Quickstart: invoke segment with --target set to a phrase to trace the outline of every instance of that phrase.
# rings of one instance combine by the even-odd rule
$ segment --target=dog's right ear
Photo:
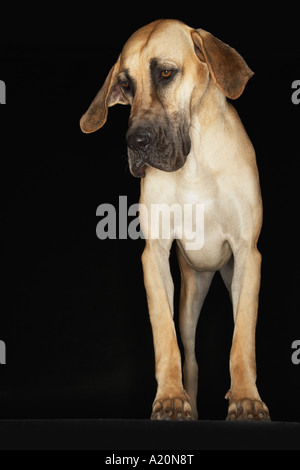
[[[107,119],[108,107],[114,106],[116,104],[130,104],[122,92],[118,79],[118,76],[120,68],[120,57],[116,64],[111,69],[102,87],[99,91],[86,112],[82,117],[80,121],[80,128],[85,133],[91,133],[96,131],[104,125]]]

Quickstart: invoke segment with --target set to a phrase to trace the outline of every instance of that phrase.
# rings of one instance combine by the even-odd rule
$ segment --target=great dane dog
[[[140,216],[141,228],[149,231],[142,259],[145,286],[154,341],[157,391],[152,410],[152,419],[188,420],[197,418],[196,398],[198,383],[198,369],[195,357],[195,333],[199,314],[215,272],[220,272],[232,300],[234,320],[234,329],[230,360],[231,387],[225,397],[229,399],[228,420],[270,420],[268,407],[262,402],[256,384],[255,334],[260,283],[261,255],[256,247],[262,224],[262,205],[259,178],[254,149],[236,111],[226,98],[235,99],[240,96],[253,73],[238,52],[203,29],[194,29],[177,20],[158,20],[136,31],[126,43],[116,63],[111,69],[103,85],[80,122],[82,131],[90,134],[105,125],[109,107],[119,103],[131,105],[127,142],[130,172],[141,179],[140,207]],[[184,233],[178,238],[177,218],[170,218],[170,237],[151,237],[152,227],[150,218],[151,206],[164,203],[170,207],[174,204],[200,204],[204,209],[204,243],[199,250],[188,249],[188,239]],[[173,284],[169,263],[170,248],[175,238],[181,274],[180,330],[185,356],[182,381],[181,355],[178,346],[173,318]]]

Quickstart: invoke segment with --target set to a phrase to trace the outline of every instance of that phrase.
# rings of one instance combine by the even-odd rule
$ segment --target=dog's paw
[[[227,417],[226,420],[239,420],[262,421],[271,421],[269,411],[266,405],[260,400],[249,399],[247,398],[237,400],[232,397],[230,399]]]
[[[156,399],[153,405],[151,419],[154,420],[176,420],[178,421],[193,420],[191,407],[189,398],[187,394],[178,394],[178,396],[172,396],[160,397]]]

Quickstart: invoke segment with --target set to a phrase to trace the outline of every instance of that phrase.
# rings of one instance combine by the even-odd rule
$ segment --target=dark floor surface
[[[277,422],[267,423],[212,421],[182,422],[162,422],[146,420],[122,420],[80,419],[55,420],[0,420],[0,450],[20,450],[24,449],[43,450],[77,450],[110,450],[114,451],[135,450],[229,450],[233,449],[242,450],[300,450],[300,423],[289,423]]]

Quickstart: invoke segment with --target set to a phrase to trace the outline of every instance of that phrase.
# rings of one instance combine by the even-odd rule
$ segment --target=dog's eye
[[[161,77],[164,79],[169,79],[172,75],[173,71],[171,70],[165,70],[161,71]]]
[[[130,85],[129,81],[123,80],[125,81],[121,81],[121,85],[125,90],[129,90],[130,89]]]

